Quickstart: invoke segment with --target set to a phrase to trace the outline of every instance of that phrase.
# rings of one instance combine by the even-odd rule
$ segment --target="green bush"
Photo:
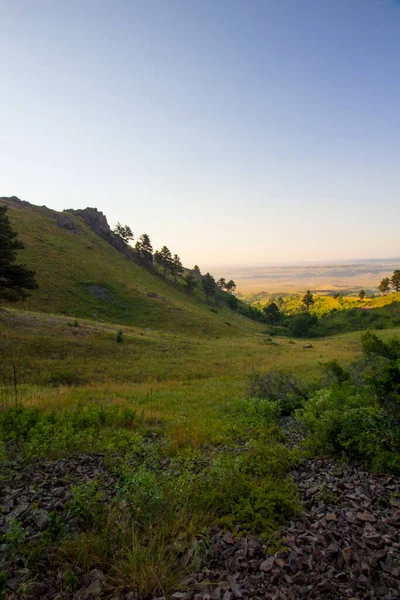
[[[50,385],[59,386],[79,386],[85,383],[84,379],[80,375],[75,372],[66,371],[54,372],[50,377],[48,381]]]
[[[249,394],[250,398],[268,399],[268,400],[276,403],[278,416],[283,416],[292,414],[294,410],[300,408],[304,403],[308,396],[309,390],[305,384],[299,381],[294,376],[278,372],[271,372],[265,374],[255,373],[250,377],[249,386]]]
[[[67,506],[69,514],[76,519],[77,522],[82,529],[89,529],[93,527],[98,529],[104,524],[106,519],[107,507],[103,499],[103,495],[96,481],[89,481],[76,486],[72,489],[73,495]]]
[[[48,414],[39,413],[36,408],[14,407],[8,409],[0,414],[0,441],[23,446],[22,451],[27,458],[32,459],[48,455],[59,456],[75,451],[83,450],[88,451],[118,451],[123,453],[132,453],[135,449],[139,452],[143,451],[143,437],[141,433],[135,430],[138,426],[135,412],[126,407],[105,404],[100,406],[90,405],[86,407],[79,406],[61,411],[55,411]],[[146,429],[144,422],[141,426]]]
[[[295,315],[287,319],[287,325],[290,336],[291,335],[294,337],[306,337],[314,335],[316,332],[316,327],[318,323],[318,317],[314,314],[306,313]]]
[[[122,344],[124,340],[124,333],[121,329],[116,332],[116,342]]]
[[[347,457],[362,459],[369,466],[375,469],[397,472],[400,468],[399,441],[388,426],[385,417],[385,412],[373,394],[369,393],[365,390],[359,390],[349,385],[342,385],[320,390],[312,395],[303,408],[296,412],[296,416],[300,423],[309,430],[308,445],[314,453],[340,455]]]

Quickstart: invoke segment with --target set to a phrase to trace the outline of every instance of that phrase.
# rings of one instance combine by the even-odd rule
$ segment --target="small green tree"
[[[134,237],[133,233],[131,229],[128,225],[123,226],[118,222],[115,227],[113,231],[113,233],[121,239],[125,244],[129,244],[130,241],[133,241]]]
[[[303,304],[307,312],[309,311],[311,305],[312,306],[313,305],[315,301],[313,295],[310,290],[307,290],[307,291],[302,300],[302,304]]]
[[[395,292],[399,292],[400,290],[400,270],[395,270],[390,280],[390,283],[392,287]]]
[[[383,295],[387,294],[390,289],[390,280],[387,276],[386,278],[383,278],[378,287],[380,291],[382,294]]]
[[[363,301],[366,295],[366,293],[364,289],[361,289],[359,293],[359,297],[361,301]]]
[[[183,278],[186,285],[186,291],[189,296],[192,293],[194,289],[197,285],[197,278],[191,273],[187,273]]]
[[[17,251],[24,248],[23,243],[17,239],[17,233],[13,231],[7,213],[7,206],[0,206],[0,298],[12,302],[22,300],[28,297],[26,290],[32,290],[38,288],[35,278],[35,272],[27,269],[25,265],[15,264],[17,259]]]
[[[208,304],[210,296],[214,296],[215,294],[216,289],[216,285],[214,277],[209,273],[207,273],[203,276],[202,281],[202,285],[206,296],[207,302]]]
[[[176,283],[177,279],[177,277],[183,273],[184,269],[180,259],[178,255],[174,254],[171,265],[171,271],[173,275],[175,283]]]
[[[146,234],[142,234],[136,244],[135,247],[140,259],[141,259],[147,267],[153,262],[153,249],[151,244],[150,237]]]
[[[263,307],[262,311],[264,315],[266,323],[272,326],[276,325],[280,322],[281,318],[281,313],[276,303],[274,302],[273,302],[268,305]]]
[[[168,270],[171,270],[172,266],[172,256],[170,250],[165,246],[163,246],[160,251],[155,251],[154,258],[156,262],[160,265],[163,270],[163,276],[165,280],[166,274]]]

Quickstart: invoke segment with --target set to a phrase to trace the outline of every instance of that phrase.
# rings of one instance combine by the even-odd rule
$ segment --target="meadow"
[[[17,373],[19,398],[30,405],[54,409],[81,403],[127,403],[135,409],[170,422],[172,437],[185,438],[190,445],[208,439],[210,443],[215,437],[215,428],[224,430],[219,418],[220,408],[236,399],[245,397],[248,377],[255,372],[279,371],[290,372],[307,381],[319,380],[323,373],[322,363],[335,359],[345,365],[361,354],[360,333],[338,335],[332,338],[295,340],[277,336],[270,337],[265,326],[258,324],[258,333],[234,334],[230,331],[226,337],[220,335],[197,337],[163,333],[132,327],[123,327],[123,343],[116,343],[116,337],[121,325],[102,324],[60,316],[25,312],[9,309],[0,316],[3,361],[2,366],[2,380],[11,380],[14,365]],[[387,337],[400,330],[388,330],[383,333]],[[10,385],[7,394],[12,397],[14,393]],[[313,348],[303,348],[311,343]]]
[[[0,310],[0,572],[0,598],[18,600],[35,596],[63,599],[89,597],[92,585],[102,597],[143,599],[168,596],[175,589],[189,589],[191,575],[208,564],[211,554],[211,527],[219,526],[230,536],[256,535],[264,553],[280,551],[283,543],[278,533],[284,524],[302,511],[298,490],[288,475],[309,456],[335,456],[360,460],[369,468],[397,473],[400,466],[398,424],[393,407],[397,407],[398,341],[400,330],[398,294],[372,299],[317,297],[310,310],[319,320],[312,337],[293,338],[285,321],[275,328],[244,316],[242,303],[233,311],[223,295],[208,301],[201,288],[201,279],[192,294],[188,294],[182,280],[164,279],[156,269],[147,269],[116,250],[69,212],[73,230],[59,226],[59,215],[43,207],[34,207],[11,199],[9,215],[27,247],[21,251],[29,267],[36,269],[39,286],[22,305],[3,304]],[[292,449],[279,425],[289,416],[307,433],[304,445]],[[285,320],[304,312],[299,295],[283,297]],[[361,338],[367,329],[379,331],[379,338]],[[258,308],[273,298],[253,298]]]

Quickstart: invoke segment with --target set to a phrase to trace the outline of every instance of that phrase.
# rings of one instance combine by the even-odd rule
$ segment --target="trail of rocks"
[[[326,600],[365,599],[400,599],[400,478],[373,475],[359,466],[338,465],[332,460],[311,460],[306,462],[292,474],[293,481],[299,486],[305,509],[298,518],[292,519],[281,533],[284,550],[273,554],[266,554],[259,540],[248,536],[238,538],[217,528],[212,530],[212,556],[207,568],[193,576],[187,583],[198,592],[179,592],[173,595],[174,600],[234,600],[250,598],[277,600],[296,600],[300,598],[322,598]]]

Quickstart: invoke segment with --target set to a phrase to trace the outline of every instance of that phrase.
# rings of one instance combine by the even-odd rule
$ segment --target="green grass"
[[[58,566],[72,593],[78,590],[78,575],[98,566],[106,573],[108,590],[118,593],[127,585],[141,596],[164,595],[205,560],[209,546],[208,527],[216,522],[232,530],[236,525],[270,540],[285,520],[298,510],[296,492],[286,474],[300,456],[286,447],[277,423],[280,412],[277,402],[264,398],[249,398],[249,378],[258,373],[280,371],[293,374],[311,388],[325,375],[323,363],[336,360],[344,367],[362,356],[360,335],[355,329],[388,327],[379,334],[384,341],[400,334],[398,315],[399,295],[369,301],[345,300],[346,305],[330,298],[317,298],[314,308],[331,337],[291,340],[286,336],[269,337],[265,325],[257,324],[228,309],[208,306],[199,290],[192,299],[181,289],[130,261],[79,222],[80,234],[67,232],[56,225],[53,210],[28,206],[9,210],[12,223],[27,246],[20,256],[38,273],[39,288],[24,305],[0,310],[0,462],[5,467],[0,477],[8,478],[7,461],[16,456],[27,462],[72,456],[76,453],[100,453],[118,481],[111,499],[105,503],[101,481],[83,481],[76,485],[66,511],[77,526],[72,536],[64,537],[58,530],[45,532],[35,550],[24,543],[25,533],[17,523],[2,541],[12,563],[21,552],[40,578],[40,552],[47,552],[50,543],[57,546],[50,559]],[[90,292],[89,286],[101,286],[103,300]],[[298,311],[299,299],[291,298],[288,311]],[[181,560],[188,550],[194,558],[183,568]],[[317,421],[313,412],[304,416],[316,428]],[[342,415],[339,401],[334,414]]]
[[[26,310],[69,315],[74,318],[85,318],[165,331],[199,336],[218,335],[238,335],[256,330],[257,325],[227,308],[208,306],[200,289],[195,290],[193,297],[188,297],[181,281],[176,288],[172,280],[164,281],[162,277],[131,261],[92,231],[77,217],[69,215],[79,226],[78,234],[67,231],[56,224],[57,213],[44,207],[17,204],[10,207],[7,214],[14,229],[25,245],[25,249],[19,252],[19,260],[37,272],[38,288],[22,306]]]

